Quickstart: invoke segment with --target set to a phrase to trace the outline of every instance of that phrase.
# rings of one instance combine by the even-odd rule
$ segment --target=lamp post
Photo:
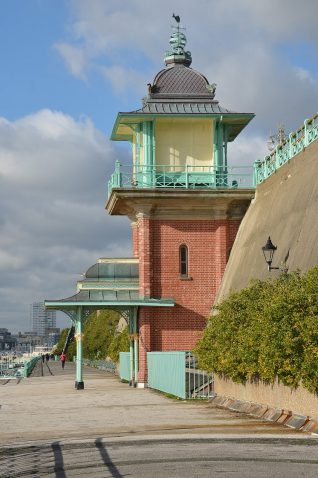
[[[272,266],[273,257],[276,250],[277,250],[277,246],[274,245],[271,240],[270,235],[265,245],[262,248],[263,254],[266,262],[268,266],[268,271],[275,270],[279,270],[286,273],[288,269],[284,263],[284,267],[276,267]]]

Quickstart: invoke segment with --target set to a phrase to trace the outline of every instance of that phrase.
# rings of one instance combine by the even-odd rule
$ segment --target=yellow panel
[[[156,165],[169,165],[175,168],[179,166],[184,170],[184,166],[211,166],[213,163],[213,144],[214,122],[210,119],[162,119],[156,121]]]

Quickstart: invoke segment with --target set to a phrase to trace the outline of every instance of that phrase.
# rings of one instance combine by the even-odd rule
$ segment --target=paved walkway
[[[60,362],[51,362],[43,365],[39,364],[33,377],[0,385],[0,478],[33,477],[71,478],[76,477],[124,477],[139,478],[208,477],[213,476],[247,478],[277,476],[281,478],[316,477],[318,440],[282,426],[246,417],[240,414],[211,407],[206,402],[168,399],[163,395],[149,389],[133,389],[109,373],[84,367],[85,390],[76,391],[74,387],[75,369],[74,363],[67,363],[63,372]]]
[[[122,382],[116,377],[106,372],[86,367],[84,371],[85,390],[74,390],[75,372],[74,363],[67,363],[63,372],[60,362],[50,362],[43,366],[44,376],[34,376],[23,380],[18,384],[14,381],[0,387],[0,419],[1,425],[0,444],[20,443],[81,438],[144,434],[174,434],[178,433],[199,434],[249,435],[258,434],[281,436],[286,435],[292,436],[299,433],[278,425],[250,418],[237,413],[210,407],[206,402],[169,399],[163,395],[149,389],[135,389]],[[36,375],[42,375],[39,367]]]

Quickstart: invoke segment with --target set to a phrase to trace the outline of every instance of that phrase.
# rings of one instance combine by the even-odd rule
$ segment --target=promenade
[[[317,447],[318,442],[313,438],[279,425],[261,421],[236,413],[211,407],[207,402],[175,400],[148,389],[133,389],[109,373],[85,367],[84,374],[85,390],[76,391],[74,387],[75,365],[67,362],[63,372],[60,362],[50,362],[43,365],[44,377],[39,367],[34,377],[0,386],[0,476],[5,478],[19,476],[53,476],[64,477],[87,476],[88,470],[91,476],[125,476],[118,471],[114,472],[114,458],[117,452],[118,463],[123,463],[124,457],[131,463],[141,460],[139,454],[148,447],[147,461],[154,452],[152,460],[158,466],[169,459],[158,458],[159,449],[173,461],[180,455],[179,464],[184,463],[191,453],[185,451],[185,446],[198,446],[194,453],[197,458],[213,442],[219,452],[229,446],[233,451],[234,443],[241,447],[247,442],[246,454],[250,454],[251,446],[260,443],[271,443],[276,451],[278,441],[285,440],[291,453],[290,443],[295,443],[309,451],[308,443]],[[156,474],[137,471],[128,476],[180,476],[164,473],[165,466]],[[197,468],[195,472],[186,476],[201,476]],[[206,452],[211,462],[211,451]],[[263,448],[258,445],[260,454]]]

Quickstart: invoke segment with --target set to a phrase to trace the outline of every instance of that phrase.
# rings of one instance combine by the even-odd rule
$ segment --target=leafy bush
[[[300,383],[311,392],[318,393],[318,296],[317,292],[318,274],[317,266],[302,276],[297,272],[282,275],[274,280],[252,282],[249,287],[234,293],[216,307],[208,322],[203,338],[198,344],[194,352],[197,356],[201,367],[232,379],[233,381],[243,383],[247,380],[262,380],[266,382],[273,383],[277,377],[283,384],[293,388],[297,387]]]
[[[118,312],[110,310],[101,310],[88,317],[83,329],[83,353],[84,357],[91,360],[104,359],[109,356],[116,363],[119,359],[119,352],[129,350],[129,336],[127,327],[121,332],[116,331],[120,316]],[[59,341],[55,349],[55,354],[61,355],[69,329],[67,328],[62,330]],[[73,338],[67,350],[67,359],[72,360],[76,355],[76,340]]]
[[[129,350],[129,337],[128,328],[127,326],[120,332],[116,332],[110,344],[108,351],[108,355],[114,362],[118,362],[119,360],[119,353],[122,352],[128,352]]]
[[[101,310],[101,311],[93,313],[86,321],[83,331],[84,336],[83,341],[83,353],[85,358],[92,359],[103,359],[107,357],[110,344],[115,334],[117,325],[120,317],[119,313],[111,310]]]

